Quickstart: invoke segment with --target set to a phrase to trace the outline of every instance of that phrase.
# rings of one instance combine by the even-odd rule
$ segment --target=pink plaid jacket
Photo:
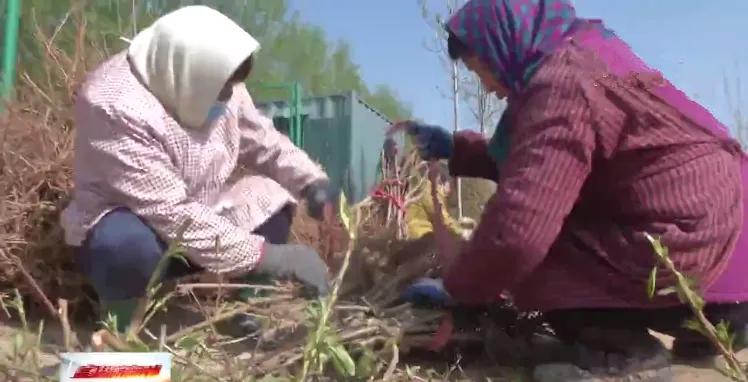
[[[68,245],[79,246],[100,218],[115,208],[125,207],[141,217],[166,240],[174,239],[176,230],[189,218],[193,221],[182,238],[191,260],[212,273],[241,274],[252,269],[258,261],[264,240],[251,232],[288,203],[294,203],[305,186],[326,176],[322,169],[274,128],[271,120],[259,113],[244,85],[237,86],[229,103],[230,112],[211,129],[191,130],[182,128],[134,75],[123,51],[107,61],[91,72],[81,88],[74,107],[76,124],[73,199],[61,217]],[[226,182],[238,164],[242,164],[253,173],[230,186]]]

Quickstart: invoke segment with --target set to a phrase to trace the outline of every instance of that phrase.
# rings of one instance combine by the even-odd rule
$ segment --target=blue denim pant
[[[100,299],[106,301],[132,299],[144,296],[150,278],[168,246],[145,221],[127,209],[116,209],[103,217],[90,231],[87,238],[77,252],[76,261],[79,268],[92,284]],[[285,244],[288,239],[292,217],[292,208],[288,206],[270,218],[253,232],[265,237],[266,241],[272,244]],[[169,279],[183,276],[201,271],[201,267],[176,259],[171,259],[162,278]]]

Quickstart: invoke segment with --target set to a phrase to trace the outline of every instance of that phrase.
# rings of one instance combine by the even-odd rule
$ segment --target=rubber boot
[[[238,293],[238,298],[243,301],[245,301],[251,298],[267,297],[270,294],[268,290],[255,288],[241,288]],[[242,283],[255,285],[268,286],[272,285],[272,281],[270,277],[263,275],[248,275],[240,279]]]
[[[246,313],[240,313],[233,317],[231,321],[233,327],[232,334],[235,336],[250,336],[258,334],[262,328],[262,321],[256,316]],[[253,298],[266,297],[271,294],[269,290],[254,288],[241,288],[237,294],[237,298],[243,301]],[[242,283],[267,286],[272,285],[272,281],[270,277],[262,275],[249,275],[244,277],[240,280]]]
[[[116,330],[120,333],[125,333],[132,319],[134,313],[138,305],[138,299],[127,299],[123,300],[119,300],[101,301],[101,315],[100,319],[105,322],[109,322],[110,317],[113,317],[116,321]]]

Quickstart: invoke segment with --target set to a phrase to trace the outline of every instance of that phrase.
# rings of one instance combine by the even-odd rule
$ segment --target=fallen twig
[[[74,347],[79,343],[74,333],[71,328],[68,317],[68,301],[64,299],[58,299],[59,310],[58,311],[58,316],[62,327],[63,335],[63,342],[65,349],[69,352],[74,351]]]
[[[174,342],[189,334],[196,332],[209,327],[218,322],[229,319],[239,314],[249,312],[257,308],[251,305],[244,305],[244,306],[216,315],[207,320],[201,322],[197,324],[184,328],[170,335],[166,338],[166,342]],[[281,296],[272,298],[255,300],[255,302],[274,303],[293,300],[293,296]]]
[[[58,317],[58,311],[52,303],[32,276],[23,265],[20,259],[15,256],[7,254],[1,247],[0,249],[0,253],[3,257],[12,262],[17,266],[19,270],[45,306],[49,312],[53,317]]]
[[[212,283],[187,283],[183,284],[178,284],[176,287],[177,291],[181,293],[185,293],[190,290],[199,289],[225,289],[229,290],[242,289],[246,288],[251,289],[274,291],[285,291],[286,289],[281,287],[264,285],[242,284],[228,283],[230,284]]]
[[[388,367],[382,378],[383,381],[387,381],[391,380],[393,376],[399,362],[399,350],[396,344],[394,342],[392,345],[392,357]]]

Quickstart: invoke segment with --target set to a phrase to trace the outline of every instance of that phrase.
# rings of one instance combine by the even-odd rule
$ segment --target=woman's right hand
[[[453,140],[452,133],[442,127],[435,125],[429,125],[413,121],[399,122],[404,125],[407,133],[415,139],[416,146],[422,159],[425,160],[434,160],[449,159],[452,153],[453,145]]]
[[[401,298],[405,301],[417,305],[439,306],[442,307],[450,305],[454,302],[451,297],[444,287],[443,283],[441,279],[422,278],[417,280],[403,291]]]
[[[327,266],[315,250],[308,246],[293,244],[281,244],[277,245],[269,244],[265,244],[263,255],[257,265],[256,270],[258,273],[267,274],[275,278],[294,278],[314,294],[320,297],[326,296],[329,292],[329,282]]]

